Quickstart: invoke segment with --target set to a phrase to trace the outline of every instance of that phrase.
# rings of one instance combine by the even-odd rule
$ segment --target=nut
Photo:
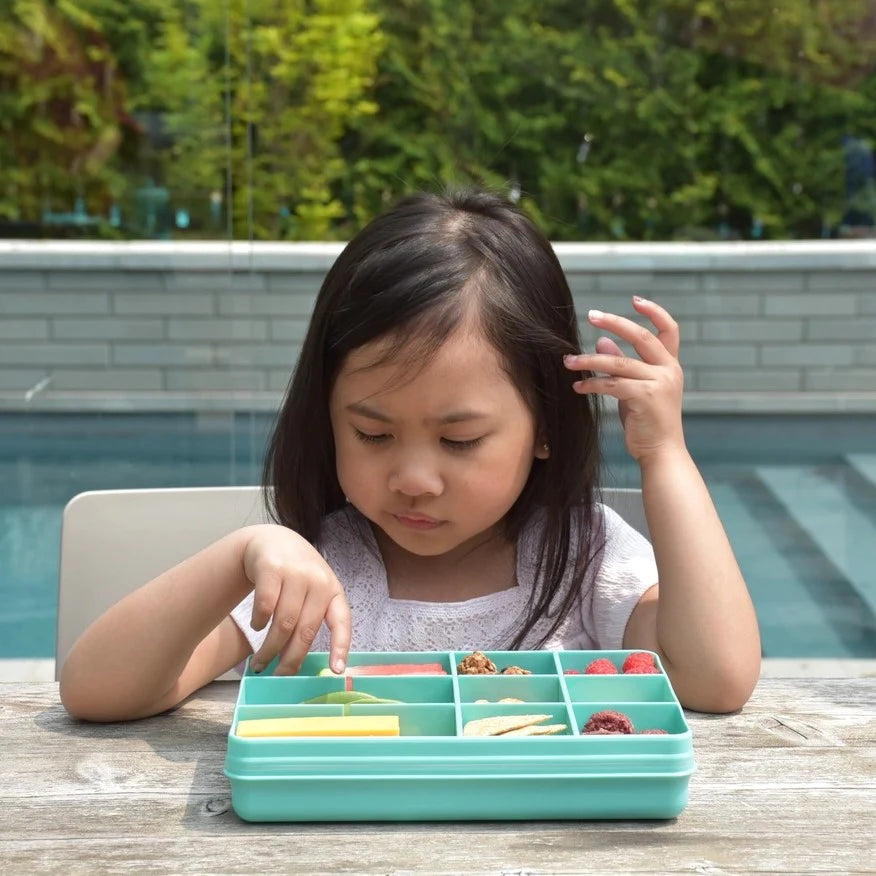
[[[528,670],[521,667],[512,665],[507,667],[502,670],[502,674],[515,675],[526,675],[533,674]]]
[[[496,665],[481,651],[475,651],[466,657],[458,664],[457,669],[460,674],[494,674],[498,672]]]

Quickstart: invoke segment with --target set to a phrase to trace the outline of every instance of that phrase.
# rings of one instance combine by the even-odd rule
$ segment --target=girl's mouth
[[[410,514],[393,514],[393,516],[399,524],[408,528],[420,530],[427,530],[436,528],[442,525],[444,521],[439,520],[424,515]]]

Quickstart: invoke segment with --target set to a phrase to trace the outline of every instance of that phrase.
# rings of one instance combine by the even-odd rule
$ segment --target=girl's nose
[[[398,460],[391,470],[388,480],[388,486],[391,491],[412,497],[424,495],[439,496],[443,491],[443,481],[437,469],[424,458],[409,457]]]

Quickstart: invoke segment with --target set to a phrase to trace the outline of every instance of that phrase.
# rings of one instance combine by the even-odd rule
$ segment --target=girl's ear
[[[539,439],[536,444],[534,452],[535,459],[546,459],[550,457],[550,446],[548,442],[541,439]]]

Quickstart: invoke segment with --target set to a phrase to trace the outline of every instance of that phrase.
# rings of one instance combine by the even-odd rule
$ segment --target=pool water
[[[748,583],[760,621],[765,656],[796,658],[876,657],[876,416],[708,416],[686,417],[687,442],[707,481]],[[272,418],[262,414],[162,414],[126,415],[0,414],[0,657],[53,657],[61,515],[65,502],[81,491],[94,489],[253,484],[260,481],[262,455]],[[620,434],[609,431],[604,442],[607,486],[637,486],[637,469],[625,455]]]

